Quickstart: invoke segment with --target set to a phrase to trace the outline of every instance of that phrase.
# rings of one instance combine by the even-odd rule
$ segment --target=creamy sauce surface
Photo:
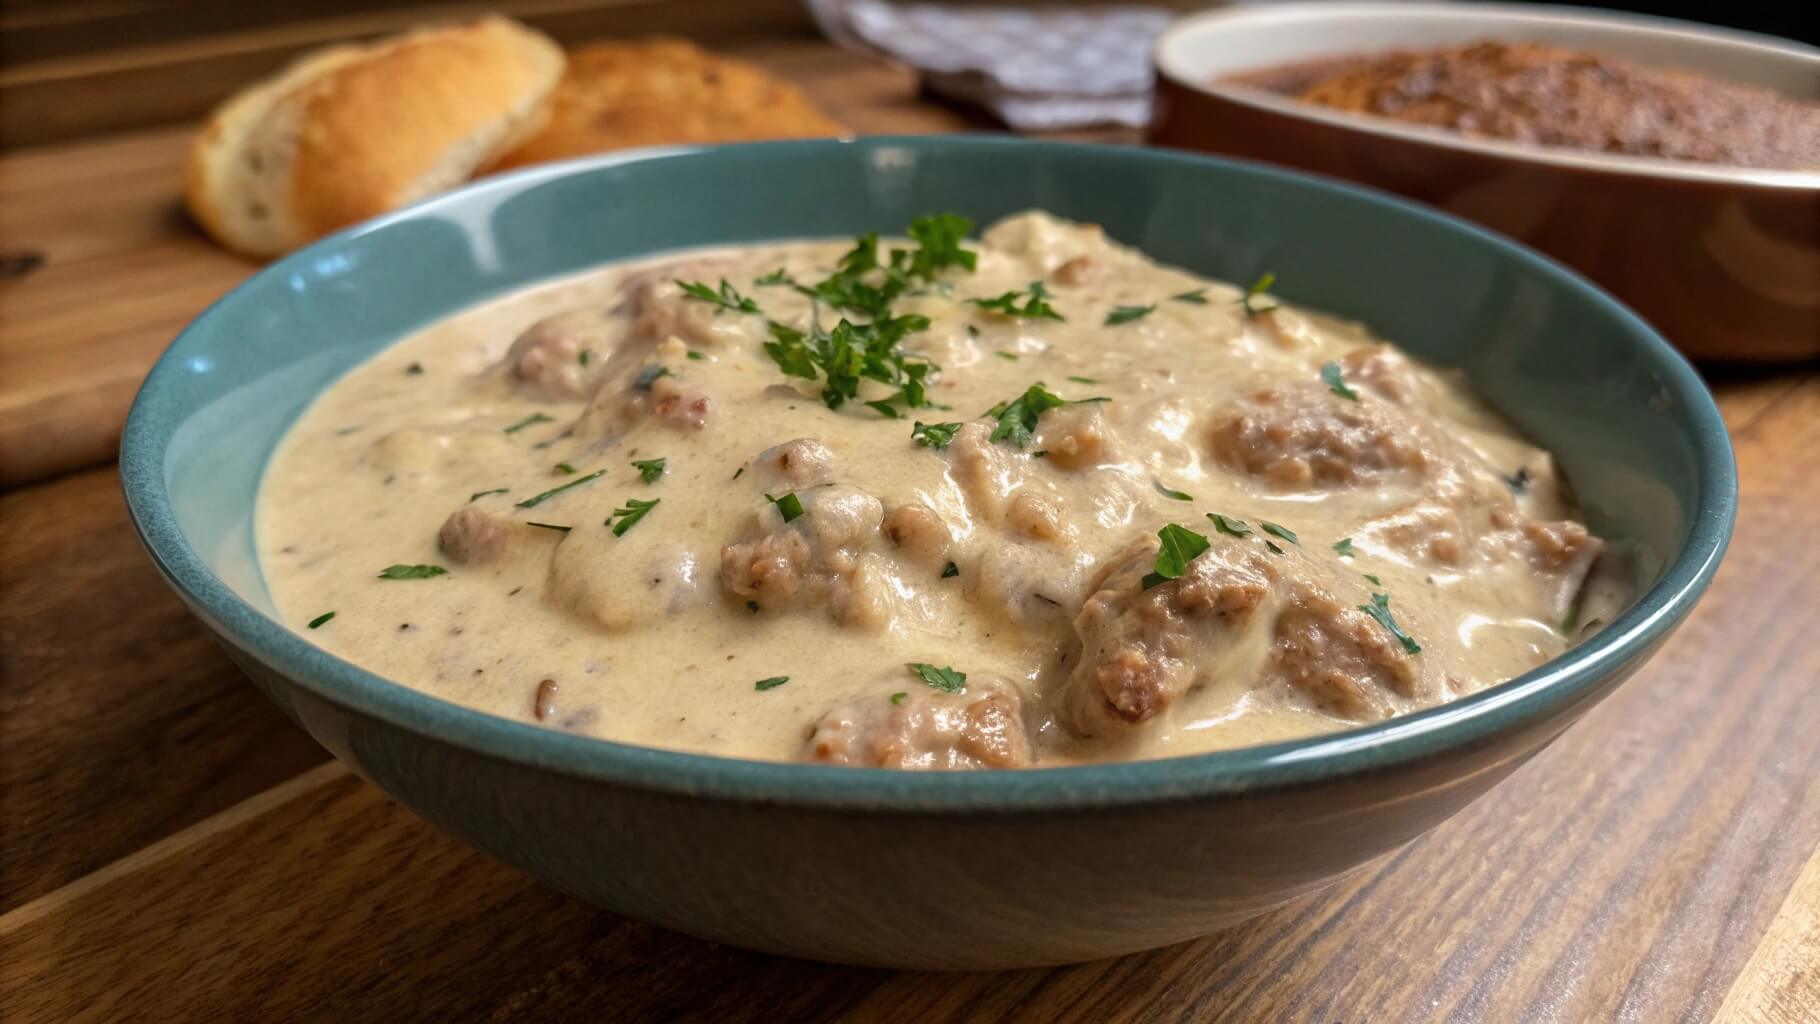
[[[866,319],[811,300],[781,280],[825,280],[854,243],[809,241],[696,252],[587,272],[466,311],[390,347],[326,391],[293,428],[267,470],[257,515],[261,565],[284,619],[326,649],[413,688],[494,714],[626,742],[729,756],[913,768],[1021,767],[1184,754],[1330,731],[1430,706],[1511,678],[1560,653],[1622,594],[1583,586],[1602,546],[1578,521],[1551,462],[1451,377],[1422,366],[1349,324],[1154,263],[1087,226],[1030,213],[1002,221],[968,244],[978,263],[917,280],[892,311],[929,318],[901,340],[910,364],[931,363],[927,407],[875,409],[898,389],[869,379],[837,410],[822,400],[827,381],[783,373],[770,321],[800,333]],[[1044,393],[1070,403],[1037,411],[1031,437],[993,432],[1028,419],[987,410]],[[1205,542],[1170,579],[1158,557],[1167,523]],[[1029,316],[1033,282],[1059,318]],[[676,281],[704,283],[727,304],[686,295]]]

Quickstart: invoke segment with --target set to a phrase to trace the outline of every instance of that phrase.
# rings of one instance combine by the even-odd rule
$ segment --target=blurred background
[[[489,10],[508,14],[568,44],[601,37],[663,32],[683,35],[709,46],[737,41],[749,49],[768,39],[811,38],[819,33],[816,17],[805,0],[505,0],[489,4],[457,4],[386,0],[6,0],[0,7],[0,145],[16,147],[194,119],[239,87],[322,44],[394,33],[417,25]],[[1617,0],[1599,6],[1668,15],[1814,41],[1820,30],[1812,2],[1701,3],[1690,0]],[[1149,0],[1136,5],[1024,3],[1031,8],[1128,6],[1181,11],[1222,5],[1187,0]]]

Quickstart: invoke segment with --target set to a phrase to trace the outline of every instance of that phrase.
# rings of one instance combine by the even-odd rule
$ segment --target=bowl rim
[[[734,146],[680,147],[596,155],[494,176],[326,237],[267,266],[214,303],[180,333],[151,369],[131,408],[123,433],[119,467],[130,519],[153,563],[204,624],[312,696],[412,733],[504,761],[583,779],[678,795],[751,803],[898,813],[1035,812],[1153,804],[1301,786],[1390,768],[1484,744],[1498,734],[1540,721],[1592,694],[1604,678],[1644,655],[1684,618],[1713,575],[1730,539],[1737,501],[1731,444],[1719,412],[1693,368],[1666,340],[1618,301],[1558,263],[1466,221],[1372,190],[1258,163],[1139,147],[1024,140],[1002,136],[930,135],[749,143]],[[470,709],[393,682],[323,650],[244,600],[207,566],[178,525],[166,485],[165,460],[173,434],[188,414],[171,387],[195,348],[203,348],[221,311],[243,301],[254,282],[304,271],[324,256],[402,222],[470,207],[489,206],[540,182],[642,161],[719,159],[727,152],[800,151],[806,159],[889,147],[940,150],[1017,147],[1059,160],[1084,151],[1142,163],[1192,166],[1291,183],[1442,225],[1502,251],[1508,258],[1588,298],[1633,335],[1672,401],[1683,403],[1692,421],[1700,488],[1686,544],[1655,584],[1605,629],[1564,654],[1514,679],[1441,706],[1344,731],[1288,741],[1172,758],[993,772],[922,772],[745,760],[617,742],[559,731]]]
[[[1179,18],[1155,40],[1150,54],[1158,78],[1188,91],[1252,109],[1396,141],[1527,164],[1662,180],[1820,192],[1820,170],[1768,169],[1709,164],[1657,157],[1602,153],[1467,136],[1442,128],[1406,124],[1389,119],[1328,110],[1256,88],[1201,80],[1183,65],[1182,51],[1191,48],[1189,38],[1210,35],[1225,27],[1266,24],[1289,30],[1331,14],[1377,17],[1387,21],[1472,18],[1485,24],[1485,34],[1493,34],[1497,25],[1547,24],[1552,27],[1596,26],[1692,40],[1702,45],[1758,50],[1764,57],[1809,62],[1820,75],[1820,50],[1793,40],[1673,18],[1567,5],[1543,4],[1426,2],[1422,0],[1310,0],[1296,4],[1220,7]]]

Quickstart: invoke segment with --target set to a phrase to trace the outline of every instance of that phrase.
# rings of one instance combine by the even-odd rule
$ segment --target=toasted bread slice
[[[223,245],[253,256],[272,257],[329,232],[457,185],[543,127],[549,96],[563,73],[564,55],[547,37],[505,18],[487,17],[460,24],[427,28],[368,45],[335,47],[307,56],[274,77],[239,93],[216,110],[192,147],[185,183],[186,204],[197,221]]]

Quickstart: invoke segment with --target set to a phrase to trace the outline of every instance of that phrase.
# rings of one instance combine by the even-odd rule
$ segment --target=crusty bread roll
[[[539,130],[547,114],[547,100],[565,68],[561,50],[545,36],[506,18],[486,17],[465,23],[427,28],[368,45],[335,47],[305,57],[275,76],[236,95],[217,109],[192,147],[185,180],[186,205],[198,222],[223,245],[253,256],[272,257],[334,230],[457,185]]]
[[[802,91],[751,64],[709,53],[680,38],[652,37],[646,39],[601,41],[571,52],[564,77],[553,96],[548,124],[495,165],[503,168],[615,149],[652,145],[834,136],[844,134],[844,127],[818,110]]]

